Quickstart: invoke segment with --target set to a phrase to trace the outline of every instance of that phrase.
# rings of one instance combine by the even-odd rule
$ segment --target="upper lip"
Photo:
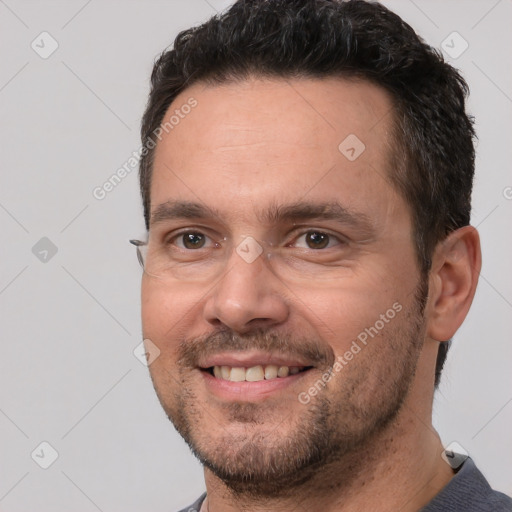
[[[228,352],[220,353],[206,357],[199,362],[199,367],[204,369],[217,366],[243,367],[247,368],[259,365],[263,366],[270,365],[294,367],[298,367],[313,366],[306,361],[295,356],[283,354],[249,351],[247,352]]]

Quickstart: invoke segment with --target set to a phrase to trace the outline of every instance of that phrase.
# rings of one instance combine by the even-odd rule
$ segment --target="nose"
[[[229,261],[223,276],[214,288],[205,302],[204,313],[205,320],[215,327],[225,326],[240,334],[245,333],[256,328],[269,328],[283,323],[289,317],[289,306],[286,299],[286,287],[282,282],[272,271],[264,252],[253,261],[244,259],[243,254],[235,251]]]

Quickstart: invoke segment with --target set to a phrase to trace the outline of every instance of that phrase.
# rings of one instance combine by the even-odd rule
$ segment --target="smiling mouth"
[[[213,366],[201,369],[218,379],[233,382],[255,382],[267,380],[280,379],[308,371],[314,367],[310,366],[281,366],[270,364],[268,365],[257,365],[249,367],[224,366]]]

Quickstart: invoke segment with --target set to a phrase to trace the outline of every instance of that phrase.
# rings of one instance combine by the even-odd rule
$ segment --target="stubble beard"
[[[360,459],[370,445],[375,452],[374,440],[397,418],[413,380],[424,337],[423,309],[428,292],[423,281],[416,291],[415,300],[411,307],[401,312],[402,320],[399,325],[390,324],[385,328],[381,339],[371,341],[338,375],[334,375],[326,388],[322,390],[305,406],[296,401],[290,414],[279,417],[278,406],[265,410],[265,406],[252,403],[233,403],[223,409],[223,417],[244,427],[241,434],[234,435],[221,428],[219,436],[212,439],[208,431],[213,419],[203,408],[187,382],[190,371],[180,367],[180,385],[170,400],[162,395],[153,381],[156,392],[167,415],[199,461],[226,485],[234,495],[251,499],[269,499],[292,496],[300,488],[319,481],[329,486],[327,475],[333,475],[332,467],[336,467],[335,478],[348,484],[357,472],[354,461]],[[217,333],[215,340],[221,344],[223,336],[228,346],[235,343],[232,333]],[[370,371],[378,374],[371,389],[366,386]],[[265,423],[265,418],[271,418],[274,424],[270,427]],[[283,342],[294,347],[295,340]],[[304,346],[311,346],[311,341],[305,341]],[[332,361],[321,372],[332,366]],[[237,340],[248,346],[246,340]],[[263,348],[263,342],[257,346]]]

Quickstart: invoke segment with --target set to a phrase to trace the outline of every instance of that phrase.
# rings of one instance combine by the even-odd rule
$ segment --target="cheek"
[[[354,276],[349,279],[340,280],[336,286],[319,291],[307,290],[297,293],[297,299],[296,306],[302,316],[310,325],[314,325],[315,329],[337,354],[345,352],[358,337],[363,340],[369,336],[368,331],[372,333],[374,337],[380,337],[386,334],[399,317],[400,313],[411,300],[409,292],[405,289],[407,285],[401,283],[397,284],[397,279],[391,279],[389,275],[385,279],[369,275],[364,280],[362,276]],[[409,285],[413,287],[413,280],[406,279]]]
[[[149,278],[143,278],[141,290],[141,308],[143,336],[150,339],[163,351],[167,352],[177,344],[172,342],[182,338],[183,332],[187,330],[187,323],[190,321],[193,302],[186,300],[187,295],[181,290],[176,287],[169,286],[165,286],[160,283],[155,282]]]
[[[144,277],[142,282],[141,291],[141,308],[143,337],[153,339],[154,335],[157,334],[162,327],[162,320],[165,319],[164,312],[167,308],[165,302],[165,296],[152,285],[148,283],[148,279]]]
[[[377,302],[376,297],[365,294],[358,295],[332,292],[328,297],[317,297],[312,299],[311,308],[315,315],[310,315],[310,322],[317,325],[317,329],[331,346],[335,353],[346,350],[353,340],[367,327],[374,324],[379,317],[380,312],[387,309],[381,303],[385,303],[380,296]]]

